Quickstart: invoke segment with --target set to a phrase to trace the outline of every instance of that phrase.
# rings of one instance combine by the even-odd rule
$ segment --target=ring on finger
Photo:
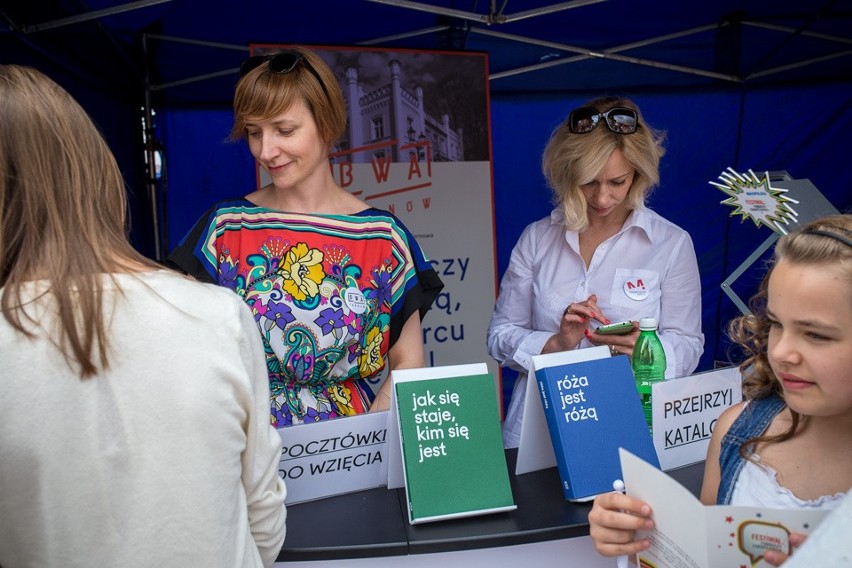
[[[573,313],[570,306],[571,305],[567,306],[563,312],[563,316],[566,315],[570,315]]]
[[[610,345],[609,347],[610,349],[611,355],[616,355],[619,353],[614,345]]]

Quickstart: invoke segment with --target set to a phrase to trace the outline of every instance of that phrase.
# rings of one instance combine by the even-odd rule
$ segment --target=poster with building
[[[390,211],[400,219],[414,235],[446,286],[421,324],[427,367],[486,362],[493,377],[500,377],[497,365],[487,354],[485,338],[497,291],[487,54],[483,53],[385,49],[357,47],[310,46],[335,72],[346,101],[348,117],[347,133],[332,150],[330,166],[337,183],[373,207]],[[289,46],[285,44],[252,44],[252,55],[271,53]],[[260,168],[258,172],[260,186],[270,180]]]

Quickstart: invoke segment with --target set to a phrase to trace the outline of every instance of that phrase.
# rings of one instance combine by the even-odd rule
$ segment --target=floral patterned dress
[[[391,213],[373,208],[353,215],[313,215],[288,213],[260,207],[244,199],[218,203],[200,219],[169,257],[170,262],[199,279],[233,289],[251,308],[264,343],[270,383],[272,423],[277,427],[367,412],[381,381],[389,350],[410,315],[419,310],[422,319],[443,285],[410,232]]]

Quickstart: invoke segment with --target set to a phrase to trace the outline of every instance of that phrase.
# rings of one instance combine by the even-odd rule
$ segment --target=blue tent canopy
[[[649,123],[667,132],[667,154],[663,159],[661,185],[652,196],[650,206],[692,234],[702,275],[704,329],[707,342],[700,370],[728,357],[723,325],[737,310],[720,290],[720,284],[768,235],[767,230],[731,218],[722,193],[708,184],[729,166],[739,171],[787,170],[794,179],[810,179],[838,210],[850,211],[852,191],[842,168],[852,126],[852,0],[715,0],[699,3],[676,0],[491,0],[320,0],[309,2],[202,0],[86,0],[45,0],[4,4],[0,11],[0,63],[22,63],[40,68],[77,97],[103,129],[124,170],[133,198],[133,238],[141,250],[156,257],[169,250],[194,218],[219,195],[239,194],[255,173],[247,151],[222,144],[230,126],[230,104],[239,65],[255,43],[356,46],[484,52],[488,54],[498,271],[503,274],[514,242],[526,224],[547,214],[552,201],[540,171],[540,154],[551,131],[574,105],[607,92],[636,99]],[[152,181],[145,166],[163,149],[165,177]],[[760,276],[759,264],[753,274],[740,280],[740,297],[748,297]]]

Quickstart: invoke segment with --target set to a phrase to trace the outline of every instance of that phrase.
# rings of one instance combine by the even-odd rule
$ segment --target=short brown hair
[[[347,117],[344,97],[333,71],[317,54],[302,47],[287,49],[301,54],[305,58],[289,73],[275,73],[270,71],[268,61],[249,71],[237,84],[234,100],[234,123],[231,133],[231,140],[237,140],[245,136],[245,127],[248,122],[268,119],[286,112],[299,97],[303,100],[312,114],[320,135],[329,148],[339,141],[345,131]],[[316,71],[317,77],[308,69],[307,64]]]

